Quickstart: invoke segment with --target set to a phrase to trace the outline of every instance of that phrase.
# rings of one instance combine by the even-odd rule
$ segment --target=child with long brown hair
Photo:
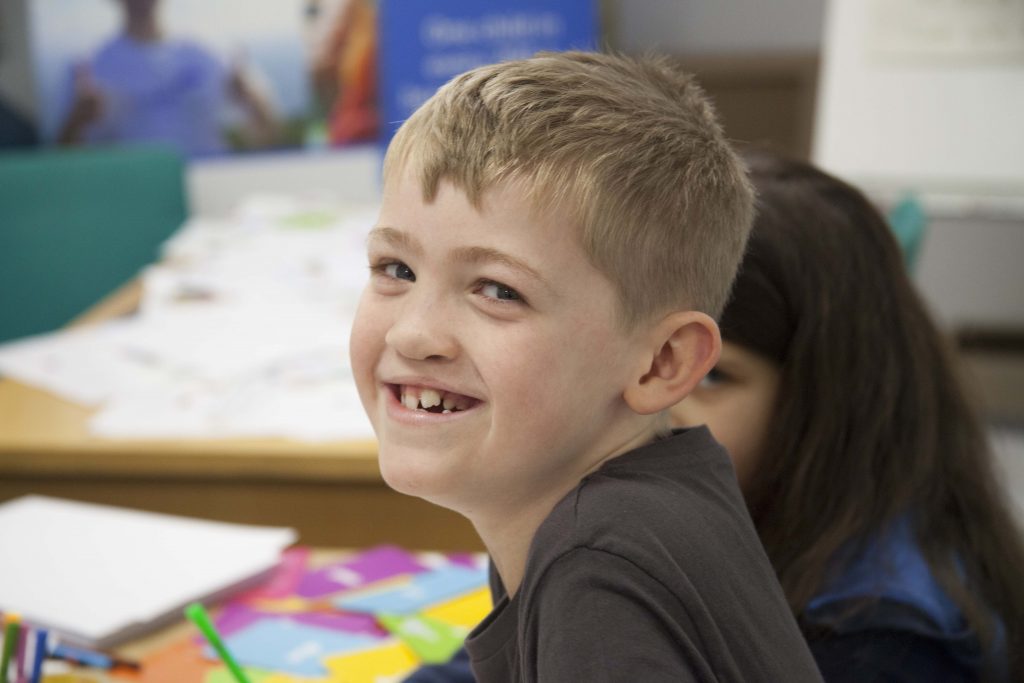
[[[752,150],[745,156],[759,197],[757,217],[743,265],[720,323],[725,344],[721,359],[703,387],[673,409],[681,424],[706,423],[731,452],[750,513],[788,599],[827,681],[917,681],[1024,680],[1024,553],[1020,534],[995,476],[986,437],[961,388],[950,352],[906,274],[897,243],[880,215],[859,190],[807,164]]]
[[[706,423],[730,452],[751,515],[789,602],[827,682],[1024,681],[1024,551],[1018,529],[995,476],[987,439],[963,392],[950,352],[906,274],[897,243],[879,213],[858,190],[812,166],[759,151],[747,151],[746,160],[759,198],[757,215],[745,258],[720,324],[724,342],[720,360],[703,385],[673,409],[674,422],[683,425]],[[418,683],[472,681],[457,659],[447,666],[421,669],[408,680]]]

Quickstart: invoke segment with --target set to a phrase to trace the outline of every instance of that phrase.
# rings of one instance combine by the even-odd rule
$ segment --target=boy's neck
[[[657,438],[656,421],[651,421],[641,429],[620,441],[618,446],[608,451],[608,455],[596,460],[576,478],[563,487],[549,489],[545,495],[539,495],[516,506],[514,510],[499,510],[467,515],[487,549],[509,598],[515,597],[525,572],[531,545],[538,529],[557,504],[587,476],[614,458],[652,442]]]
[[[501,579],[503,586],[510,599],[516,594],[523,578],[531,544],[536,531],[557,501],[544,509],[536,508],[532,511],[524,511],[519,514],[498,519],[492,525],[485,522],[474,522],[477,532],[483,541],[491,560]]]

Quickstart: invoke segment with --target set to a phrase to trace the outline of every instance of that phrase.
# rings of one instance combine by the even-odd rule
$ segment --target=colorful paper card
[[[270,613],[254,609],[246,605],[235,603],[229,603],[219,610],[214,618],[214,622],[221,637],[227,637],[249,626],[259,620],[272,615]],[[205,637],[200,634],[196,636],[196,642],[205,642]]]
[[[391,639],[381,646],[345,655],[325,658],[325,664],[332,674],[333,679],[347,683],[378,683],[382,678],[389,681],[393,677],[400,680],[407,674],[419,666],[420,662],[414,652],[403,642]]]
[[[345,683],[332,676],[311,678],[303,676],[295,676],[285,673],[275,672],[262,681],[262,683]]]
[[[351,613],[325,612],[306,612],[284,613],[255,609],[246,605],[229,603],[218,614],[215,620],[219,633],[224,637],[230,636],[263,619],[286,619],[305,625],[352,634],[360,634],[380,638],[386,637],[387,633],[377,625],[376,621],[371,615]],[[202,636],[196,636],[197,642],[206,642]]]
[[[488,558],[486,554],[480,553],[448,553],[447,558],[450,563],[472,568],[477,568],[486,567],[488,562]]]
[[[489,557],[484,553],[455,552],[451,553],[433,552],[421,552],[416,555],[417,560],[428,570],[436,569],[453,564],[470,568],[487,568]]]
[[[290,548],[284,551],[280,562],[266,582],[235,597],[234,602],[246,602],[254,599],[281,598],[294,594],[302,578],[306,575],[309,558],[311,552],[309,548],[300,546]]]
[[[293,615],[289,618],[299,623],[315,627],[347,633],[364,635],[376,638],[383,638],[388,634],[379,626],[372,615],[353,613],[345,613],[309,612],[309,613]]]
[[[203,683],[237,683],[237,680],[232,673],[227,667],[220,667],[210,671],[207,675]],[[270,677],[274,673],[265,670],[248,667],[244,667],[244,671],[250,683],[266,683],[266,679]]]
[[[384,627],[405,643],[426,663],[442,663],[448,661],[463,643],[468,632],[465,628],[451,625],[441,621],[420,615],[382,615],[378,617]]]
[[[329,565],[306,575],[300,582],[296,591],[297,595],[309,598],[319,597],[362,587],[374,582],[407,574],[421,572],[427,569],[410,553],[395,546],[381,546],[361,553],[355,558],[342,562]]]
[[[204,658],[200,649],[195,643],[192,637],[187,637],[166,647],[153,652],[143,657],[141,670],[137,680],[143,683],[182,683],[188,681],[203,681],[209,672],[221,666],[217,661]]]
[[[482,621],[492,609],[492,601],[489,587],[483,587],[470,593],[431,607],[423,611],[422,615],[447,623],[465,628],[470,630]]]
[[[228,648],[243,665],[261,668],[303,676],[324,676],[327,672],[323,665],[323,657],[353,651],[375,643],[378,639],[367,635],[346,633],[300,624],[288,619],[263,619],[225,639]],[[206,648],[206,656],[212,658],[217,657],[211,648]]]
[[[404,615],[419,611],[427,607],[481,587],[487,581],[487,572],[482,569],[474,569],[452,565],[431,571],[414,575],[406,582],[379,590],[371,590],[352,595],[343,596],[333,601],[337,606],[350,611],[378,614],[386,613]]]

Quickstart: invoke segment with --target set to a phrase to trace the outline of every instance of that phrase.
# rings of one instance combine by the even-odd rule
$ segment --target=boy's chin
[[[410,463],[408,456],[389,457],[388,453],[382,451],[379,458],[379,465],[382,478],[389,487],[399,493],[417,497],[438,505],[450,508],[454,482],[451,474],[439,472],[435,469],[418,467]]]

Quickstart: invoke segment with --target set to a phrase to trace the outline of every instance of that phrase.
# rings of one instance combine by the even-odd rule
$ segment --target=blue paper
[[[528,57],[542,50],[594,49],[597,41],[598,20],[594,0],[440,0],[381,0],[379,17],[380,43],[380,80],[382,131],[385,144],[404,120],[440,86],[458,74],[480,65]]]
[[[305,625],[286,619],[263,619],[226,638],[225,642],[229,650],[242,665],[312,677],[328,675],[328,670],[322,662],[325,657],[350,652],[381,641],[377,638],[363,634],[350,634]],[[218,658],[211,648],[206,647],[206,657],[214,659]]]
[[[432,605],[472,591],[487,583],[487,571],[483,569],[452,565],[414,575],[405,583],[376,591],[338,598],[334,603],[338,607],[355,612],[365,612],[377,614],[395,614],[402,615],[414,613]]]

